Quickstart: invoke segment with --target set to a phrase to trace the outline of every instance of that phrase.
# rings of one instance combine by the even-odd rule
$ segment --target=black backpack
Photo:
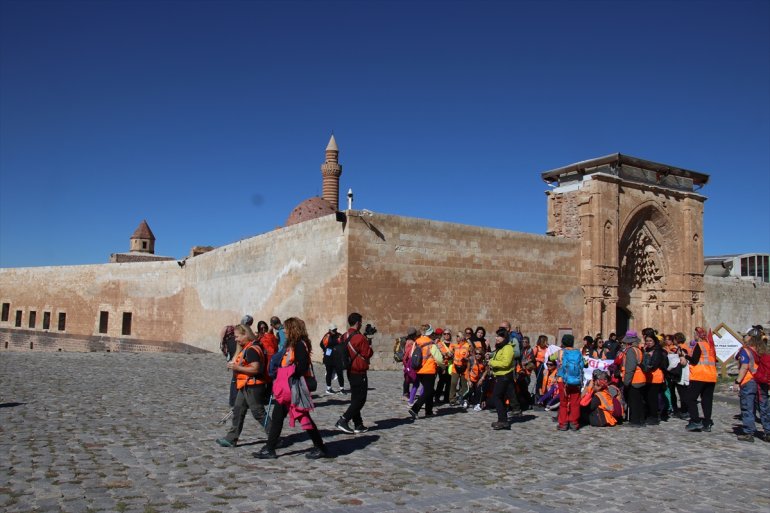
[[[423,365],[423,359],[422,348],[425,346],[421,346],[415,342],[413,348],[414,346],[412,353],[410,357],[410,366],[413,370],[418,371]],[[428,346],[435,343],[432,341],[424,345]],[[431,358],[431,354],[429,350],[428,358]]]

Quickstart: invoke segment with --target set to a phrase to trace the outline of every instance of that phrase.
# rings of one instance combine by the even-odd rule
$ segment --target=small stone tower
[[[133,234],[130,239],[130,251],[133,253],[145,253],[154,254],[154,245],[156,239],[145,219],[139,225]]]
[[[325,150],[326,155],[326,159],[321,168],[323,178],[322,191],[322,198],[328,202],[335,210],[339,210],[339,178],[342,173],[342,167],[338,161],[339,151],[333,134]]]

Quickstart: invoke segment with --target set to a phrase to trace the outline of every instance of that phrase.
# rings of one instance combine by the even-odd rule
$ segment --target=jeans
[[[740,402],[743,430],[745,434],[754,434],[756,430],[755,417],[755,412],[758,406],[761,421],[765,434],[770,434],[770,400],[768,397],[768,384],[758,385],[753,379],[740,387]]]
[[[354,426],[362,426],[363,423],[361,415],[361,411],[365,404],[367,399],[368,387],[368,380],[366,372],[362,374],[356,373],[348,372],[348,378],[351,397],[351,401],[349,407],[342,416],[347,421],[353,420]]]

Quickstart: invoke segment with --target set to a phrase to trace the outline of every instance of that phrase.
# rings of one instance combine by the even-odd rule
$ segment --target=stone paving
[[[372,372],[364,418],[371,431],[360,435],[347,435],[332,428],[345,406],[345,396],[319,396],[314,417],[335,459],[308,461],[303,454],[312,447],[304,432],[284,426],[288,447],[278,450],[279,459],[265,462],[251,456],[265,441],[253,418],[248,417],[240,445],[233,449],[223,449],[213,442],[227,431],[216,422],[226,413],[228,377],[221,355],[1,352],[0,361],[0,512],[279,512],[284,511],[345,512],[430,512],[437,511],[510,512],[616,511],[651,512],[770,511],[770,444],[757,440],[752,444],[737,441],[733,432],[738,406],[720,395],[715,403],[715,430],[711,433],[685,433],[683,421],[673,420],[653,428],[584,428],[577,432],[557,432],[550,412],[528,412],[509,432],[489,429],[496,416],[489,411],[464,413],[443,406],[433,418],[410,421],[400,396],[400,372]]]

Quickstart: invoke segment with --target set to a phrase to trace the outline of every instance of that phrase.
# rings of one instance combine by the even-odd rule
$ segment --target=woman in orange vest
[[[668,360],[665,354],[653,332],[646,331],[644,338],[644,360],[648,364],[642,369],[645,376],[646,384],[644,388],[645,392],[645,399],[647,411],[646,420],[646,425],[658,425],[660,422],[660,395],[663,389],[664,379],[664,374],[663,369],[667,368]]]
[[[758,368],[759,360],[768,353],[768,348],[758,328],[752,328],[744,338],[744,346],[735,357],[739,364],[739,372],[734,384],[739,385],[740,406],[743,426],[743,433],[737,437],[739,441],[753,442],[756,433],[755,413],[758,405],[759,413],[764,432],[757,436],[765,442],[770,442],[770,399],[768,395],[768,383],[758,383],[754,378]]]
[[[250,327],[246,325],[237,325],[234,329],[235,339],[242,350],[226,365],[233,373],[237,391],[233,408],[232,425],[225,437],[215,441],[222,447],[235,447],[242,430],[246,414],[249,410],[262,427],[267,431],[266,414],[264,406],[266,397],[265,379],[267,364],[264,351]]]
[[[595,371],[593,375],[593,379],[590,383],[593,393],[588,406],[589,413],[588,417],[589,425],[597,427],[615,426],[618,420],[614,415],[615,409],[612,394],[608,391],[609,379],[609,374],[605,371]]]
[[[434,330],[430,324],[421,325],[421,330],[422,336],[416,339],[413,351],[421,351],[422,357],[422,366],[417,372],[418,381],[423,387],[423,393],[418,397],[413,405],[409,408],[408,412],[413,419],[416,419],[421,408],[425,404],[425,416],[429,417],[434,415],[433,410],[433,405],[435,385],[435,379],[439,366],[443,364],[443,356],[432,337]]]
[[[294,371],[289,378],[298,378],[310,375],[311,355],[311,345],[304,322],[300,318],[291,317],[284,322],[286,342],[281,363],[282,369],[294,365]],[[279,401],[274,401],[267,443],[259,452],[251,453],[254,457],[262,459],[273,459],[277,458],[275,451],[280,437],[284,421],[292,408],[291,404],[283,404]],[[319,431],[309,414],[305,411],[301,423],[302,427],[308,434],[313,443],[314,447],[310,452],[306,454],[306,458],[311,459],[330,457]]]
[[[690,420],[686,427],[686,431],[711,431],[713,424],[711,417],[714,391],[717,380],[716,357],[715,347],[710,335],[702,327],[696,327],[695,331],[697,339],[688,358],[690,372],[689,381],[690,379],[687,402]],[[698,412],[698,401],[699,397],[703,414],[702,419]]]
[[[469,386],[469,406],[473,406],[473,411],[481,411],[484,395],[484,391],[483,386],[487,372],[487,366],[485,361],[483,352],[478,349],[474,349],[473,355],[469,357],[468,366],[466,372],[466,376]]]
[[[621,374],[625,390],[625,396],[628,402],[629,416],[629,426],[634,427],[643,427],[646,414],[644,398],[645,387],[647,382],[646,377],[641,368],[641,364],[643,359],[643,351],[638,347],[640,340],[636,331],[629,330],[623,339],[623,341],[627,346],[622,354]]]
[[[452,358],[452,366],[450,384],[449,402],[450,406],[454,406],[458,404],[457,398],[458,392],[458,383],[459,385],[459,395],[460,399],[464,399],[467,392],[467,380],[465,376],[471,351],[470,345],[462,332],[458,332],[456,341],[450,344],[450,354]],[[465,400],[462,405],[467,408],[467,400]]]

